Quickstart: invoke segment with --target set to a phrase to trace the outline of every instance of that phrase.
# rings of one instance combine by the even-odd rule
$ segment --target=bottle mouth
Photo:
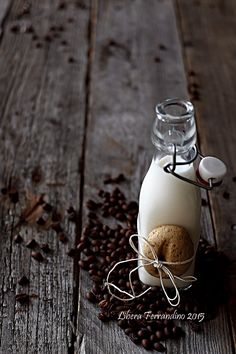
[[[155,146],[159,149],[168,153],[173,153],[173,146],[175,145],[177,153],[184,153],[190,150],[190,149],[196,142],[196,129],[194,117],[194,108],[191,102],[176,98],[168,99],[160,103],[156,107],[156,117],[154,121],[152,133],[152,141]]]
[[[172,99],[168,99],[158,104],[156,107],[157,118],[167,123],[177,124],[185,122],[193,117],[194,112],[194,108],[191,102],[187,101],[188,100],[183,100],[176,98]]]

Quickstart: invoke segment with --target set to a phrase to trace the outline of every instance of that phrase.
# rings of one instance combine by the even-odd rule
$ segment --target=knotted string
[[[105,284],[107,287],[110,294],[114,297],[122,301],[129,301],[133,300],[142,296],[152,288],[150,287],[141,293],[136,296],[132,282],[132,274],[140,268],[148,265],[152,265],[158,270],[160,281],[161,286],[164,293],[168,301],[171,306],[178,306],[180,302],[180,296],[178,288],[176,285],[175,280],[176,279],[184,283],[191,283],[197,280],[197,278],[193,276],[188,276],[180,277],[172,273],[166,265],[181,265],[189,263],[195,258],[195,254],[190,258],[184,261],[180,262],[173,262],[159,261],[158,257],[154,248],[146,238],[141,236],[137,234],[132,234],[129,239],[129,243],[133,250],[137,253],[139,257],[121,261],[117,262],[108,273]],[[145,263],[140,264],[129,272],[129,282],[132,294],[119,288],[119,287],[109,281],[110,276],[117,266],[133,261],[144,261]],[[152,259],[142,254],[137,248],[134,244],[133,240],[134,236],[140,239],[149,246],[153,257]],[[163,282],[162,271],[165,273],[171,282],[175,290],[175,294],[172,298],[167,294],[166,288]],[[128,296],[128,298],[122,298],[116,295],[112,292],[111,288],[116,289],[120,293],[124,294]]]

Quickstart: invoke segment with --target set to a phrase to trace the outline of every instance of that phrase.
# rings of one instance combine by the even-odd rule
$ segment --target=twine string
[[[122,301],[130,301],[141,297],[149,291],[151,287],[148,288],[144,291],[137,295],[135,293],[132,281],[132,274],[140,268],[144,267],[147,265],[152,265],[158,270],[160,281],[161,287],[165,295],[167,300],[171,306],[178,306],[180,302],[180,296],[178,288],[176,284],[175,280],[178,280],[184,283],[191,283],[197,280],[197,278],[193,276],[187,276],[181,277],[173,274],[167,266],[176,265],[183,265],[191,262],[195,258],[196,250],[192,257],[184,261],[178,262],[168,262],[159,260],[159,259],[154,248],[151,244],[146,238],[141,236],[137,234],[132,234],[129,239],[129,243],[132,249],[137,253],[138,257],[125,260],[117,262],[111,269],[108,273],[105,283],[105,286],[107,286],[109,293],[114,297]],[[142,263],[132,269],[129,273],[129,282],[131,290],[131,293],[121,289],[113,283],[109,281],[110,277],[113,272],[118,266],[122,264],[126,264],[134,261],[141,261]],[[136,237],[141,240],[148,245],[150,251],[153,257],[154,258],[150,258],[144,255],[135,245],[133,239]],[[166,274],[170,281],[175,291],[175,295],[172,297],[169,295],[164,284],[163,280],[162,271]],[[121,297],[115,294],[112,290],[113,289],[117,290],[118,292],[127,296],[126,298]]]

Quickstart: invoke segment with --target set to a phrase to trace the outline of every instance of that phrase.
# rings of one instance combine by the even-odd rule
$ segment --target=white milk
[[[172,161],[172,156],[166,156],[158,160],[153,160],[149,169],[143,181],[140,193],[139,201],[138,234],[147,238],[150,232],[157,227],[161,225],[168,224],[176,225],[184,227],[188,232],[193,242],[195,251],[197,249],[200,233],[200,215],[201,201],[199,188],[189,183],[182,181],[176,177],[164,171],[163,166]],[[144,267],[140,267],[139,272],[140,280],[144,283],[153,286],[160,286],[160,279],[151,275],[146,271]],[[175,172],[189,179],[195,180],[195,173],[193,164],[188,165],[177,166]],[[181,276],[193,275],[194,271],[194,260],[187,271]],[[186,283],[176,280],[177,287],[186,287]],[[169,280],[165,279],[164,286],[172,286]],[[142,249],[142,241],[139,240],[139,249]],[[180,161],[180,157],[177,157],[177,162]]]

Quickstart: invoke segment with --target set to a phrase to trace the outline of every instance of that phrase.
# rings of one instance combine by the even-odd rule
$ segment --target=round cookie
[[[162,225],[151,231],[147,238],[149,242],[154,248],[159,260],[169,262],[181,262],[186,260],[192,257],[194,253],[194,246],[192,241],[186,229],[180,226],[174,225]],[[175,275],[180,275],[186,272],[189,267],[191,262],[185,264],[179,265],[166,265],[171,272]],[[144,265],[147,272],[156,277],[159,277],[159,273],[157,269],[152,265]],[[143,250],[143,254],[149,258],[153,259],[152,253],[148,244],[144,243]],[[162,271],[162,275],[165,279],[168,276]]]

